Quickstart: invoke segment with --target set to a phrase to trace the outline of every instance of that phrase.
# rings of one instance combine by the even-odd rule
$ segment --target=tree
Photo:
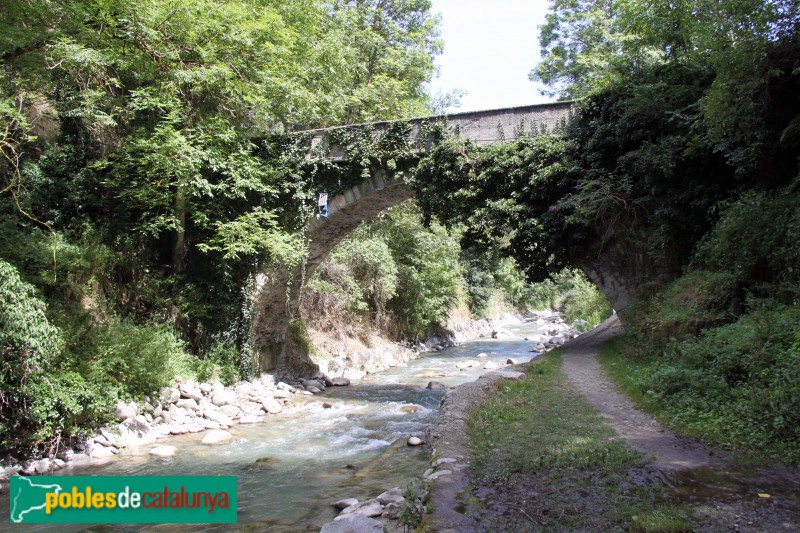
[[[430,112],[431,100],[424,90],[424,83],[430,81],[435,72],[433,58],[441,52],[443,45],[439,35],[439,19],[430,15],[431,0],[332,0],[332,26],[342,37],[342,43],[349,55],[347,63],[351,68],[345,73],[346,89],[343,121],[347,123],[425,115]]]

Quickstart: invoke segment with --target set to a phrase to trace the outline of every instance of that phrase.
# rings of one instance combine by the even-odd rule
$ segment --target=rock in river
[[[366,501],[349,506],[341,511],[340,517],[350,514],[355,514],[370,517],[380,516],[383,511],[382,505],[376,499],[366,500]]]
[[[333,504],[336,508],[340,509],[344,509],[351,506],[360,503],[356,498],[345,498],[337,501]]]
[[[150,450],[149,454],[153,456],[163,458],[174,457],[177,450],[175,446],[167,445],[162,445],[154,448]]]
[[[232,435],[228,431],[222,430],[212,430],[204,436],[201,442],[206,445],[223,445],[231,443],[233,439]]]

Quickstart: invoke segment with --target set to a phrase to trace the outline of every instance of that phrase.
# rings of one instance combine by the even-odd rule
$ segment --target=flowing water
[[[481,339],[437,352],[426,353],[406,366],[371,375],[349,387],[330,387],[324,394],[313,397],[295,397],[296,408],[272,417],[262,424],[234,426],[230,431],[236,439],[232,445],[213,447],[200,445],[203,433],[171,437],[158,442],[177,446],[177,457],[169,459],[154,459],[147,454],[153,445],[127,449],[101,466],[64,469],[55,475],[232,475],[238,478],[238,530],[279,532],[316,531],[337,514],[330,503],[343,498],[354,497],[360,500],[371,498],[392,487],[401,486],[421,475],[428,468],[429,454],[427,447],[408,447],[405,442],[410,435],[422,436],[435,417],[444,391],[425,389],[428,381],[438,381],[450,386],[473,380],[486,371],[481,367],[458,371],[455,364],[470,359],[481,362],[492,361],[502,366],[510,356],[523,363],[536,355],[528,351],[534,343],[523,340],[525,336],[542,333],[542,326],[529,323],[507,328],[520,337],[509,340]],[[198,531],[198,525],[178,526],[102,526],[101,531]],[[8,522],[8,494],[0,497],[0,528]],[[32,526],[14,527],[14,531],[48,531],[53,526]],[[201,531],[228,531],[231,525],[205,526]],[[60,531],[81,531],[92,526],[59,526]],[[323,402],[331,402],[332,408],[323,408]],[[483,352],[489,357],[476,358]]]

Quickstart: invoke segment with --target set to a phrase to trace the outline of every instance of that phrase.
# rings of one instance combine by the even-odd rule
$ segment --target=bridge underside
[[[329,217],[325,219],[311,219],[304,230],[309,254],[306,263],[293,269],[278,269],[260,274],[254,304],[253,337],[257,371],[270,371],[283,380],[311,376],[319,370],[309,357],[304,337],[291,322],[298,317],[301,288],[334,247],[362,222],[414,196],[414,190],[406,184],[402,173],[375,168],[368,179],[329,201]],[[523,136],[552,131],[568,122],[572,111],[572,102],[559,102],[552,104],[456,114],[445,117],[429,117],[410,120],[413,151],[424,149],[424,128],[432,121],[445,119],[451,134],[482,144],[502,143]],[[631,263],[622,249],[612,253],[613,246],[602,247],[596,260],[585,265],[585,271],[618,310],[627,306],[631,278],[635,280],[635,272],[630,273]],[[343,148],[332,143],[333,136],[329,132],[352,128],[362,128],[372,133],[376,140],[389,129],[390,123],[367,124],[311,131],[311,153],[325,154],[329,161],[347,162],[349,156]]]
[[[415,191],[405,183],[402,175],[389,176],[384,170],[375,170],[371,178],[335,197],[329,204],[329,217],[310,220],[305,229],[308,248],[308,257],[306,263],[293,270],[277,270],[263,274],[256,297],[254,323],[254,347],[257,354],[259,371],[271,371],[284,380],[312,375],[319,370],[309,357],[301,339],[296,338],[289,323],[298,316],[300,291],[304,282],[309,279],[334,247],[338,244],[362,222],[374,217],[383,211],[413,197]]]

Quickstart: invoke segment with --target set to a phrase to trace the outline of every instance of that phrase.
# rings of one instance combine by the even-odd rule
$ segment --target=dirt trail
[[[621,332],[621,327],[615,315],[590,332],[569,343],[563,351],[563,370],[576,389],[584,395],[592,406],[599,411],[625,442],[632,447],[655,458],[651,466],[661,471],[668,472],[706,466],[716,461],[705,447],[695,441],[679,438],[663,428],[655,419],[636,409],[631,401],[625,396],[617,391],[613,384],[609,382],[602,370],[596,356],[603,345],[609,338]]]
[[[618,391],[603,372],[596,357],[606,340],[622,332],[618,319],[614,316],[590,332],[567,344],[562,351],[562,369],[570,381],[602,415],[627,445],[653,457],[653,461],[638,473],[639,477],[662,482],[665,486],[663,499],[676,504],[686,503],[692,506],[696,521],[695,531],[704,532],[729,531],[748,533],[800,531],[800,471],[790,468],[754,468],[737,463],[727,452],[713,451],[694,440],[678,437],[662,427],[655,419],[637,409],[629,399]]]
[[[659,484],[665,488],[657,500],[673,504],[686,504],[691,507],[695,522],[693,531],[704,532],[731,531],[745,533],[800,532],[800,473],[797,469],[748,467],[737,463],[728,453],[712,450],[691,439],[677,437],[648,415],[637,410],[631,401],[617,390],[604,374],[597,359],[598,352],[605,342],[622,331],[616,315],[591,331],[564,345],[562,349],[563,371],[570,382],[606,420],[626,444],[652,457],[652,463],[630,472],[632,482],[643,487]],[[496,384],[493,379],[481,379],[476,382],[459,386],[448,394],[431,435],[436,457],[447,457],[449,462],[438,467],[447,469],[447,474],[433,482],[431,494],[434,512],[426,518],[425,530],[443,533],[462,533],[487,531],[465,507],[466,499],[486,489],[494,514],[519,514],[519,494],[536,494],[540,489],[536,478],[519,480],[517,490],[498,491],[483,487],[470,477],[469,439],[466,430],[468,413],[492,394]],[[606,531],[591,526],[580,531]],[[524,364],[512,370],[525,371]],[[527,526],[513,531],[531,531]]]

